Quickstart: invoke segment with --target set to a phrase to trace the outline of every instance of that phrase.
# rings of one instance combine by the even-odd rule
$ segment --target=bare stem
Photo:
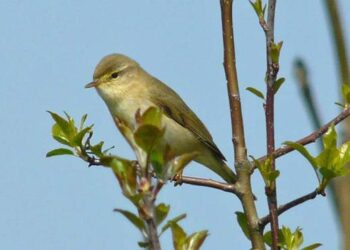
[[[227,82],[227,86],[230,106],[232,133],[232,139],[234,147],[235,168],[237,172],[238,178],[237,184],[240,188],[240,192],[239,197],[242,203],[243,209],[248,221],[248,228],[253,249],[265,249],[262,233],[259,229],[259,222],[251,186],[250,180],[251,166],[247,159],[247,152],[245,142],[243,121],[239,90],[238,80],[236,66],[233,25],[232,16],[232,8],[233,0],[220,0],[222,20],[223,39],[224,47],[224,65]]]
[[[197,178],[199,177],[182,176],[181,181],[181,183],[184,183],[192,185],[208,187],[220,190],[231,193],[237,194],[237,192],[238,192],[235,184],[230,184],[217,181],[209,179]]]
[[[318,194],[322,194],[316,190],[311,192],[310,193],[300,197],[285,204],[278,207],[277,211],[278,215],[280,215],[285,212],[292,208],[301,204],[309,200],[314,199]],[[260,222],[261,230],[264,230],[264,228],[270,221],[270,217],[271,216],[267,215],[260,219]]]
[[[150,249],[153,250],[161,250],[161,247],[157,230],[157,226],[155,220],[153,212],[151,216],[149,218],[145,219],[148,237],[149,242],[151,246]],[[154,211],[154,197],[147,197],[149,198],[145,199],[145,204],[148,210],[150,210]]]

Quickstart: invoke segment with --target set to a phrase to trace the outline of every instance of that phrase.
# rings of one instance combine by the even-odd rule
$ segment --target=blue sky
[[[231,129],[223,66],[222,40],[219,2],[210,0],[128,1],[22,1],[1,1],[0,16],[0,38],[1,58],[0,93],[1,137],[0,154],[2,158],[0,185],[0,244],[2,249],[135,249],[139,234],[124,218],[112,212],[113,208],[133,209],[122,195],[110,170],[96,167],[89,168],[81,160],[70,157],[45,158],[46,152],[58,146],[50,137],[51,121],[46,111],[67,112],[78,119],[84,112],[89,115],[88,122],[95,124],[95,140],[104,140],[107,145],[116,145],[114,153],[132,159],[132,152],[117,131],[103,102],[93,90],[87,90],[82,87],[91,80],[94,68],[101,57],[114,52],[123,53],[135,59],[148,71],[177,91],[208,127],[216,143],[232,165]],[[336,68],[328,25],[322,1],[290,1],[278,1],[276,20],[276,40],[283,40],[280,75],[287,79],[276,99],[276,142],[278,146],[284,141],[297,139],[311,132],[312,128],[305,111],[294,80],[292,66],[294,59],[299,56],[306,60],[323,120],[328,121],[340,111],[334,104],[338,99]],[[187,232],[209,228],[210,234],[202,249],[249,249],[249,244],[240,231],[234,216],[234,211],[242,211],[237,197],[219,191],[185,185],[178,187],[168,185],[161,193],[159,200],[172,205],[171,216],[186,212],[189,216],[182,224]],[[265,153],[265,133],[262,101],[243,89],[250,86],[264,90],[265,52],[264,36],[248,1],[235,1],[235,33],[237,62],[249,154],[258,157]],[[281,224],[294,228],[302,226],[306,243],[321,242],[324,250],[339,248],[339,232],[329,199],[320,197],[282,215]],[[297,152],[277,161],[281,174],[278,183],[279,202],[283,203],[313,190],[317,184],[313,171]],[[261,178],[257,173],[253,178],[254,191],[259,199],[257,203],[260,215],[265,215],[267,208]],[[189,175],[215,177],[205,169],[193,164],[184,171]],[[164,249],[171,249],[170,233],[163,238]],[[340,0],[341,10],[350,9],[350,1]],[[350,23],[349,16],[343,16],[345,23]],[[350,31],[346,28],[348,42]]]

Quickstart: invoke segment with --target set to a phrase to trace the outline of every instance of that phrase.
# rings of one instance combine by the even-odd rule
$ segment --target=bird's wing
[[[209,132],[205,126],[196,115],[185,103],[177,93],[156,78],[152,78],[152,84],[148,89],[153,102],[162,109],[165,114],[170,118],[177,122],[177,123],[191,131],[197,138],[200,141],[210,148],[215,155],[222,160],[226,160],[224,156],[218,148],[214,142]]]

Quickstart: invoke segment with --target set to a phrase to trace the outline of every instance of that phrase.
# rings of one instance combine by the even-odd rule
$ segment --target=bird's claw
[[[182,171],[178,171],[180,172],[176,173],[172,179],[173,182],[174,180],[174,186],[182,185],[183,182],[182,179],[183,172]]]

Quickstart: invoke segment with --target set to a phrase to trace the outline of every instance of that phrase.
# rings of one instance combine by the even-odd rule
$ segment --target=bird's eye
[[[118,78],[119,77],[119,73],[117,72],[115,72],[111,74],[111,77],[114,78]]]

